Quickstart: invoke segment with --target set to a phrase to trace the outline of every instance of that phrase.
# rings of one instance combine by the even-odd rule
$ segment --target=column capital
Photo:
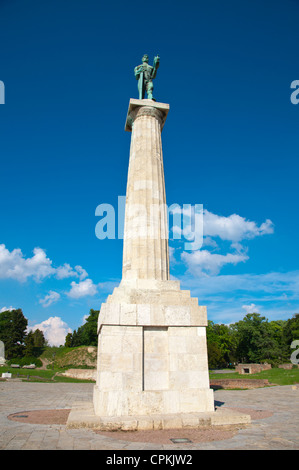
[[[165,123],[166,119],[169,109],[169,104],[164,103],[156,102],[152,100],[145,99],[141,100],[137,99],[130,99],[128,111],[126,119],[125,130],[131,132],[132,130],[133,123],[136,117],[140,115],[150,115],[155,117],[160,120],[161,126],[161,130]]]

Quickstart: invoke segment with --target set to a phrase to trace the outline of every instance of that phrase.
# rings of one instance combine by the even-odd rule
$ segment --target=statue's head
[[[143,58],[142,56],[142,62],[144,62],[148,63],[149,59],[148,55],[147,54],[144,54]]]

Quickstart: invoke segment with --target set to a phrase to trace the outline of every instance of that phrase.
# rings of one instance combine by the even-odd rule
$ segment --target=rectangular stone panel
[[[168,338],[168,327],[144,327],[143,332],[143,352],[144,356],[143,361],[143,388],[145,391],[150,390],[165,390],[169,388],[169,361]]]

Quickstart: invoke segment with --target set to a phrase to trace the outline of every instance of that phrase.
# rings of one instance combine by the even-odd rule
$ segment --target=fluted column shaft
[[[168,105],[147,100],[131,100],[127,120],[127,130],[132,130],[126,200],[123,257],[123,279],[146,279],[169,280],[168,230],[162,147],[161,132],[168,110]]]

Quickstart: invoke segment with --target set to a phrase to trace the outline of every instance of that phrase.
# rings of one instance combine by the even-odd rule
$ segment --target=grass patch
[[[16,368],[12,368],[9,366],[4,366],[0,368],[0,375],[4,372],[9,372],[11,373],[13,378],[18,378],[16,377],[25,378],[28,376],[36,376],[45,379],[49,379],[50,381],[57,371],[53,370],[28,369]]]
[[[77,383],[95,383],[95,381],[86,379],[79,379],[68,377],[56,375],[54,379],[55,382],[60,382]]]
[[[4,366],[0,368],[0,378],[3,372],[8,372],[12,373],[12,378],[19,378],[24,381],[37,382],[44,382],[55,383],[59,382],[87,383],[94,383],[94,381],[85,379],[78,379],[57,375],[58,374],[64,371],[64,369],[48,369],[44,370],[36,369],[18,369],[12,368],[8,366]]]
[[[97,361],[97,351],[95,347],[92,352],[88,352],[89,348],[85,346],[75,347],[71,348],[62,346],[60,347],[46,347],[44,351],[40,357],[41,360],[48,362],[47,368],[62,369],[77,368],[92,369],[96,367]]]
[[[47,359],[51,361],[53,360],[53,358],[54,354],[56,359],[57,358],[61,357],[67,353],[77,348],[72,348],[63,346],[57,347],[53,346],[49,347],[50,346],[46,347],[40,357],[42,359]]]
[[[280,385],[291,385],[299,382],[299,368],[293,369],[288,370],[279,368],[272,368],[272,369],[259,372],[255,374],[239,374],[238,372],[230,373],[225,373],[221,374],[210,372],[210,379],[264,379],[268,379],[270,383]]]

